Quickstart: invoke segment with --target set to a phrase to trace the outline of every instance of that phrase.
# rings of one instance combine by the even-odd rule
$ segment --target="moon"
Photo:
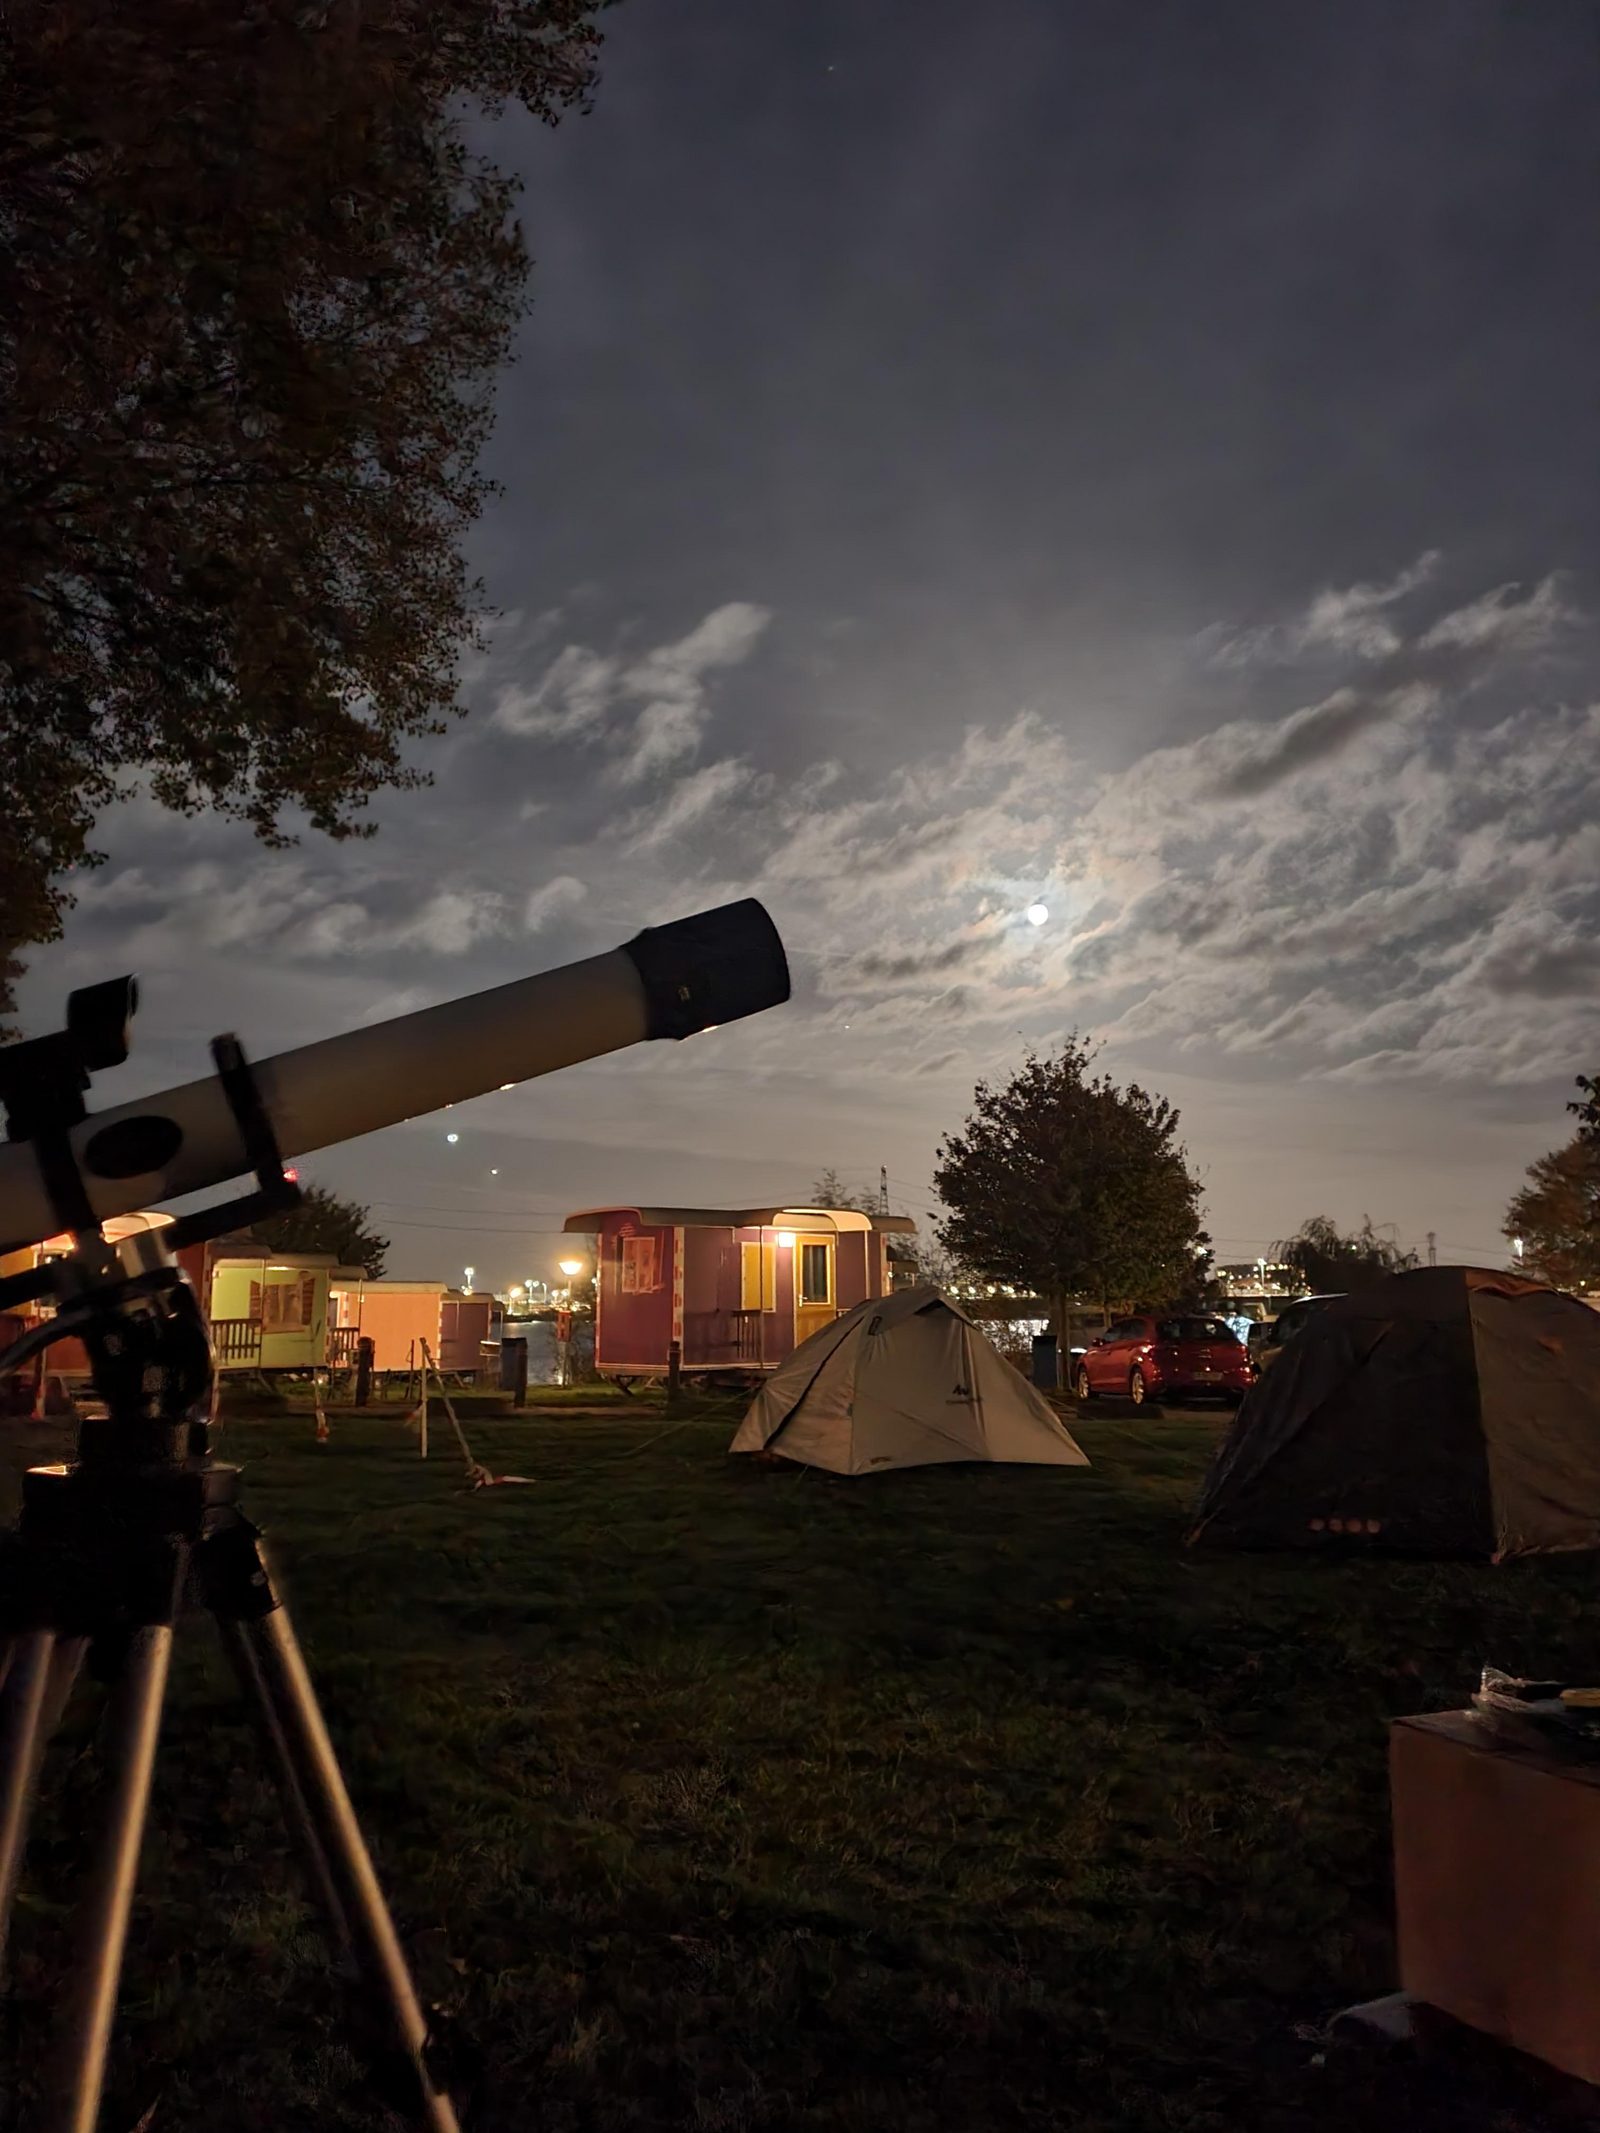
[[[1025,916],[1030,925],[1037,928],[1043,926],[1049,919],[1049,911],[1047,906],[1042,903],[1034,903],[1027,908]]]

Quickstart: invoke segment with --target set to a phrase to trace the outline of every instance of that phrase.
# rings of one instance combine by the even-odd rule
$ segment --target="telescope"
[[[645,931],[617,950],[267,1058],[248,1069],[280,1155],[288,1159],[646,1040],[681,1038],[780,1004],[790,996],[783,944],[764,907],[750,898]],[[0,1253],[224,1182],[257,1169],[223,1073],[86,1117],[80,1102],[68,1137],[83,1196],[63,1208],[41,1142],[31,1137],[28,1088],[70,1077],[81,1091],[90,1072],[125,1060],[136,992],[129,978],[74,993],[65,1032],[0,1049],[0,1098],[10,1111],[10,1144],[0,1148]]]
[[[137,988],[125,977],[74,992],[63,1029],[1,1049],[0,1250],[70,1232],[67,1255],[0,1281],[0,1307],[49,1297],[56,1309],[5,1351],[5,1369],[72,1335],[87,1348],[95,1395],[80,1417],[76,1461],[29,1469],[17,1531],[0,1539],[0,1971],[2,1975],[40,1764],[81,1672],[105,1680],[106,1810],[91,1838],[70,1976],[59,1995],[34,2126],[42,2133],[94,2133],[139,1863],[175,1627],[191,1600],[212,1616],[255,1723],[326,1939],[358,1993],[352,2039],[382,2098],[421,2133],[460,2133],[448,2036],[418,1998],[291,1624],[238,1493],[239,1470],[210,1456],[216,1379],[201,1305],[170,1255],[300,1200],[283,1160],[647,1039],[678,1039],[781,1003],[790,995],[786,956],[767,912],[748,899],[643,932],[616,951],[250,1064],[232,1036],[213,1040],[216,1076],[90,1116],[83,1098],[93,1074],[127,1059]],[[167,1197],[211,1188],[250,1172],[252,1191],[113,1244],[100,1223]]]

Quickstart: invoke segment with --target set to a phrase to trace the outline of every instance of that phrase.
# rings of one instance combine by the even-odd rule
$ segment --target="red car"
[[[1253,1381],[1254,1372],[1243,1343],[1222,1319],[1202,1313],[1167,1316],[1138,1316],[1115,1322],[1091,1343],[1080,1359],[1076,1380],[1078,1398],[1087,1399],[1098,1393],[1125,1395],[1138,1404],[1155,1397],[1220,1396],[1236,1406]]]

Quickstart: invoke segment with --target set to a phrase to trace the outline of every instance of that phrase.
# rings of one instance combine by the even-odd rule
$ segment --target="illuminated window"
[[[740,1309],[748,1311],[776,1309],[776,1244],[740,1243]]]
[[[800,1300],[804,1304],[826,1304],[832,1302],[832,1252],[827,1243],[805,1243],[800,1246],[801,1268]]]
[[[653,1291],[661,1285],[659,1269],[659,1240],[653,1236],[630,1236],[623,1238],[620,1286],[622,1293],[643,1293]]]

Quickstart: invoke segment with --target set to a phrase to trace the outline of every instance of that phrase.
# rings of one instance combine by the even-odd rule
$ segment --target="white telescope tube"
[[[650,1038],[676,1038],[780,1004],[790,996],[787,962],[776,930],[761,904],[751,899],[646,931],[618,950],[255,1062],[251,1068],[282,1155],[289,1159]],[[253,1165],[219,1080],[215,1076],[89,1116],[72,1131],[72,1149],[98,1221],[234,1179]],[[36,1242],[61,1227],[29,1141],[0,1145],[0,1252]]]

